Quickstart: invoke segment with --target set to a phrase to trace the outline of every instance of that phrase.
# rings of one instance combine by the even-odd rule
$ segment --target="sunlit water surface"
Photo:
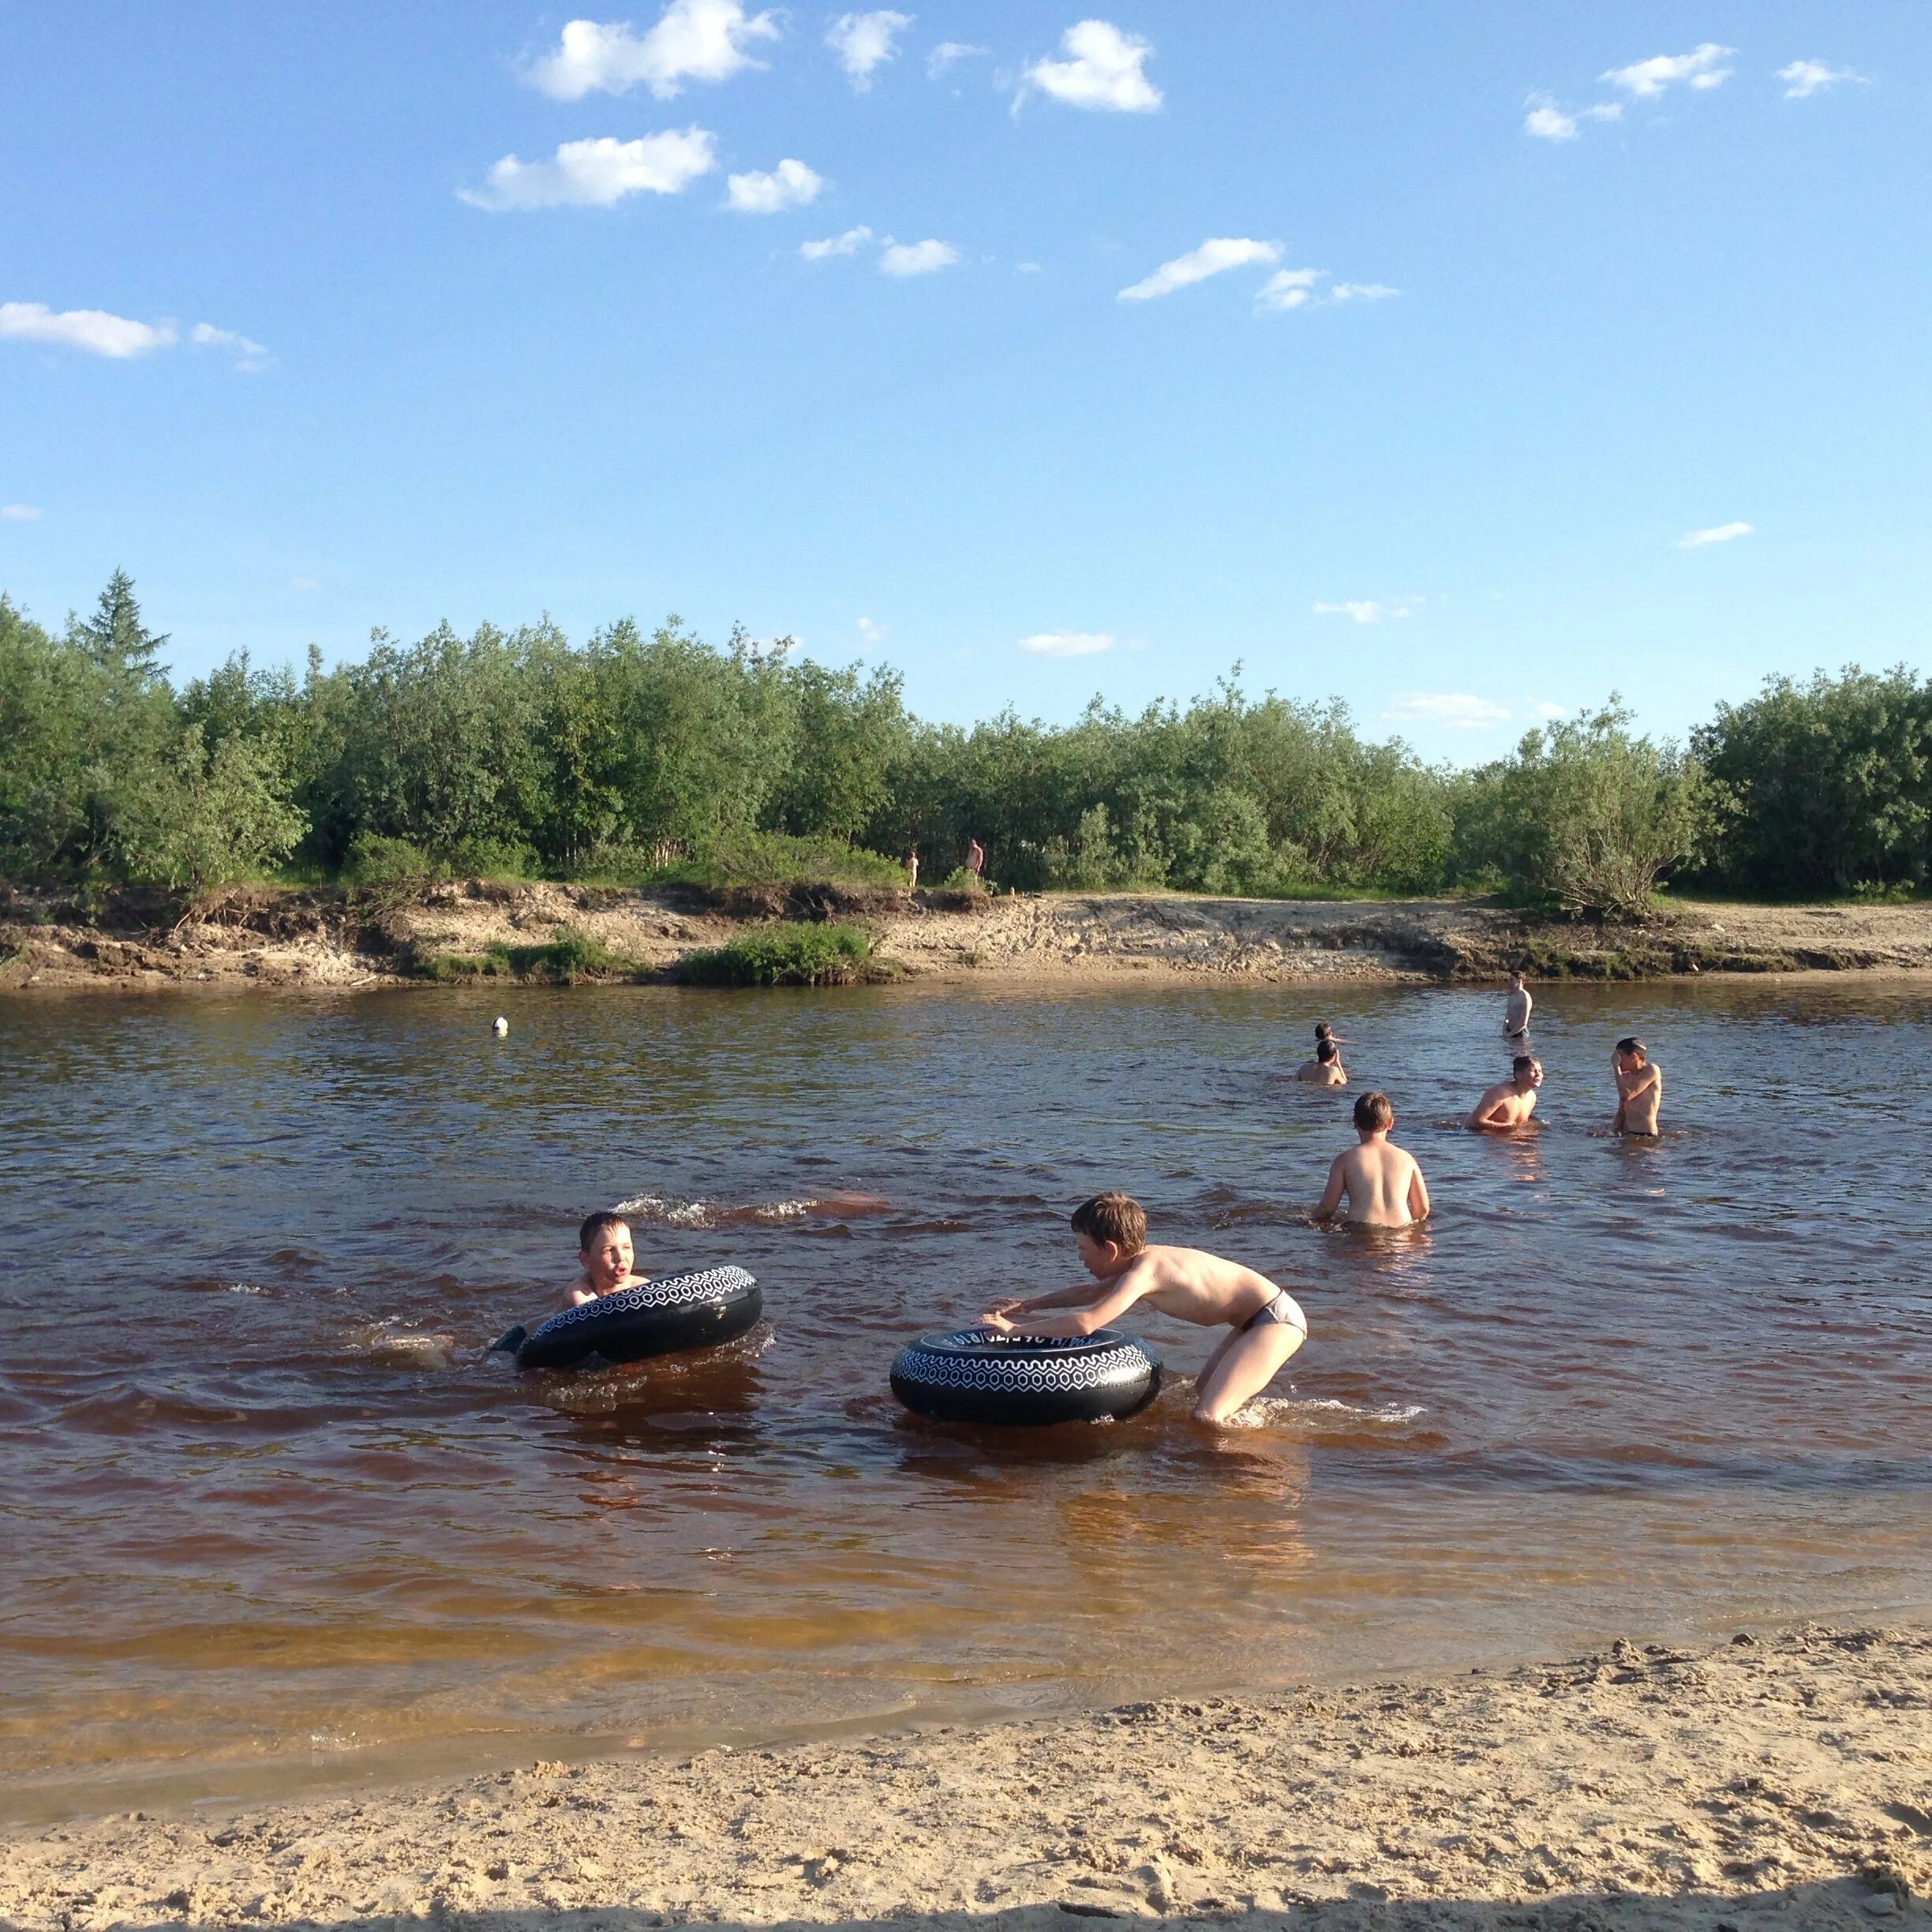
[[[1505,1061],[1496,994],[1363,988],[703,995],[653,991],[12,1001],[1,1005],[0,1741],[13,1815],[495,1762],[518,1751],[657,1748],[1548,1654],[1616,1634],[1689,1636],[1809,1615],[1881,1616],[1932,1605],[1932,1304],[1926,1272],[1932,994],[1908,982],[1547,990],[1535,1039],[1549,1069],[1540,1132],[1488,1140],[1455,1124]],[[886,1371],[904,1339],[1074,1276],[1067,1210],[1107,1185],[1140,1195],[1159,1238],[1211,1245],[1279,1275],[1305,1302],[1312,1339],[1248,1427],[1215,1436],[1188,1421],[1189,1378],[1213,1337],[1149,1316],[1171,1378],[1157,1406],[1131,1424],[1002,1433],[935,1428],[899,1411]],[[568,1279],[582,1212],[629,1203],[646,1269],[741,1262],[765,1285],[768,1324],[718,1354],[577,1376],[519,1376],[482,1346]],[[1424,1236],[1318,1232],[1305,1215],[1346,1133],[1347,1099],[1286,1082],[1320,1017],[1349,1036],[1355,1084],[1390,1090],[1439,1210]],[[1663,1143],[1608,1139],[1610,1043],[1634,1028],[1668,1069]]]

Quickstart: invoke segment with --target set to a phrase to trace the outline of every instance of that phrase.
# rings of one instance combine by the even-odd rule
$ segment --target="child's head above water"
[[[1395,1117],[1391,1103],[1385,1094],[1378,1090],[1361,1095],[1355,1102],[1353,1111],[1354,1123],[1358,1132],[1365,1134],[1387,1132],[1393,1127]]]
[[[1124,1193],[1110,1192],[1088,1199],[1069,1217],[1084,1266],[1099,1279],[1116,1274],[1146,1246],[1147,1216],[1140,1204]]]
[[[1320,1043],[1333,1038],[1333,1028],[1329,1023],[1317,1023],[1314,1029],[1316,1039],[1319,1047]]]
[[[1636,1036],[1626,1036],[1616,1043],[1616,1051],[1618,1055],[1641,1061],[1646,1057],[1646,1049],[1642,1041]]]
[[[597,1294],[607,1293],[632,1274],[634,1249],[631,1230],[623,1215],[605,1210],[586,1216],[580,1227],[580,1262],[587,1282]]]
[[[1331,1037],[1323,1037],[1318,1039],[1316,1048],[1316,1059],[1324,1065],[1333,1063],[1339,1059],[1339,1046]]]

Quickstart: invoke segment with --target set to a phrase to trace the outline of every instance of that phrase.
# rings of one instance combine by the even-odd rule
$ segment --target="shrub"
[[[636,976],[641,970],[635,962],[612,953],[595,938],[566,927],[549,942],[515,945],[492,942],[481,954],[440,954],[421,959],[416,968],[418,976],[443,983],[459,983],[483,979],[510,979],[545,984],[575,985],[585,979],[616,975]]]
[[[651,882],[690,884],[716,886],[734,885],[846,884],[904,886],[905,870],[899,862],[833,837],[795,836],[776,833],[742,831],[697,841],[687,853],[654,869],[648,876]]]
[[[720,948],[693,953],[683,962],[682,975],[687,984],[708,987],[847,985],[861,978],[873,957],[872,941],[865,931],[850,924],[782,922],[747,934]]]

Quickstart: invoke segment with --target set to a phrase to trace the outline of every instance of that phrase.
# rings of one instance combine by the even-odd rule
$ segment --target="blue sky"
[[[584,16],[511,6],[9,4],[0,13],[0,589],[53,622],[125,567],[183,675],[249,646],[259,661],[360,653],[369,633],[554,616],[575,635],[623,614],[796,637],[826,661],[890,661],[927,716],[1070,715],[1095,691],[1126,706],[1203,689],[1237,659],[1250,687],[1348,700],[1364,725],[1459,762],[1495,756],[1541,715],[1623,691],[1648,727],[1675,733],[1773,672],[1927,660],[1932,24],[1919,6],[1111,5],[1099,13],[968,0],[858,13],[693,0]]]

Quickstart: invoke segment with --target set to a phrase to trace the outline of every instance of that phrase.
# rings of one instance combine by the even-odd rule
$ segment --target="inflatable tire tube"
[[[1160,1357],[1144,1343],[1118,1331],[1105,1328],[1084,1338],[1061,1339],[975,1327],[926,1335],[900,1350],[890,1371],[893,1391],[910,1410],[940,1421],[1032,1426],[1076,1421],[1125,1420],[1151,1403],[1162,1384]]]
[[[728,1266],[653,1280],[638,1287],[615,1292],[550,1317],[530,1332],[515,1350],[519,1370],[574,1367],[593,1357],[609,1362],[627,1362],[673,1352],[712,1346],[744,1334],[761,1318],[762,1295],[754,1277],[743,1268]]]

